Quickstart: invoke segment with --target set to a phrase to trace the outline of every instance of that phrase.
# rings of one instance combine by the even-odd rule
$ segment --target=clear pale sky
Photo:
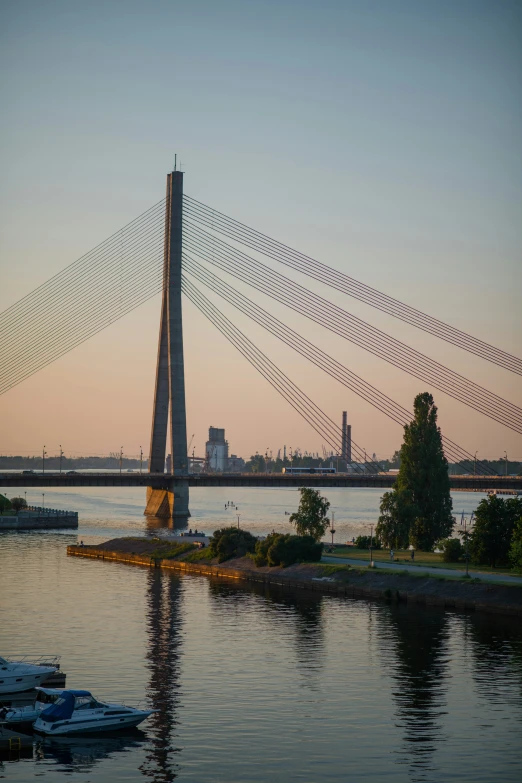
[[[160,199],[176,152],[182,159],[189,194],[373,286],[508,351],[521,356],[522,136],[522,3],[504,0],[362,1],[165,2],[4,0],[0,7],[0,40],[2,124],[0,199],[1,261],[0,311],[10,305]],[[51,454],[61,443],[66,453],[148,452],[160,299],[156,298],[0,398],[0,453],[39,453],[44,443]],[[285,445],[317,451],[321,440],[187,301],[184,311],[189,441],[193,432],[196,453],[202,453],[209,425],[225,427],[232,452],[246,456]],[[347,408],[355,441],[380,456],[391,454],[402,442],[400,428],[224,305],[219,305],[337,421]],[[521,406],[522,380],[344,296],[315,287],[318,292]],[[480,456],[522,458],[521,437],[433,390],[446,435]],[[429,387],[296,316],[285,316],[290,324],[409,409],[415,394]],[[268,307],[280,317],[283,308]]]

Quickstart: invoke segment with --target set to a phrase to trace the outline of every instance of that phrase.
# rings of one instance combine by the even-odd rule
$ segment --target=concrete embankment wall
[[[78,528],[78,513],[73,512],[68,513],[52,514],[26,513],[15,516],[0,516],[0,531],[5,530],[21,530],[44,529],[69,528]]]
[[[356,570],[353,577],[360,582],[367,578],[379,585],[359,584],[313,579],[313,573],[287,576],[281,568],[272,573],[261,570],[239,569],[225,564],[214,565],[153,558],[147,555],[139,555],[110,551],[95,547],[67,546],[67,555],[93,558],[209,576],[277,586],[293,590],[298,589],[342,597],[365,598],[401,601],[423,605],[470,611],[480,611],[517,617],[522,620],[522,604],[520,600],[521,591],[516,588],[505,588],[493,585],[482,585],[476,590],[477,586],[433,579],[419,580],[414,577],[402,579],[398,576],[372,572],[361,578]],[[513,600],[509,600],[511,590],[517,591],[513,594]],[[317,573],[317,565],[313,563],[312,568]]]

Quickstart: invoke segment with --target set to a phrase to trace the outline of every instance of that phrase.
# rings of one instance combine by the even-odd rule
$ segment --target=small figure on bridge
[[[411,560],[414,561],[415,554],[415,550],[413,548],[411,551]]]

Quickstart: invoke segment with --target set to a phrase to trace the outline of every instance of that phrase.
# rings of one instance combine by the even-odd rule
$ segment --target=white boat
[[[55,703],[62,693],[64,689],[56,689],[50,688],[36,687],[37,695],[32,703],[16,707],[5,708],[1,711],[4,715],[0,715],[2,721],[9,725],[14,724],[18,725],[23,724],[32,724],[39,716],[41,711],[50,705]]]
[[[0,694],[8,694],[32,689],[40,685],[51,675],[59,669],[59,656],[40,656],[36,658],[29,656],[24,656],[20,659],[14,661],[11,657],[5,658],[0,657]]]
[[[33,726],[34,730],[48,736],[60,736],[81,733],[96,733],[104,731],[112,731],[137,726],[157,710],[143,710],[119,704],[103,703],[96,700],[89,691],[81,690],[63,690],[59,698],[52,704],[41,711]]]

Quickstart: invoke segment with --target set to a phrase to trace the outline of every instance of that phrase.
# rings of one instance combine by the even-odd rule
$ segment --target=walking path
[[[374,561],[376,568],[383,568],[389,570],[408,571],[418,575],[425,573],[430,575],[449,576],[457,577],[465,572],[457,570],[416,565],[401,564],[389,562],[378,561]],[[499,582],[517,585],[522,585],[522,577],[499,574],[494,574],[470,570],[469,575],[474,578],[479,578],[481,581],[498,583]],[[368,566],[368,561],[355,558],[349,558],[323,555],[321,562],[332,564],[347,564],[360,567]]]

